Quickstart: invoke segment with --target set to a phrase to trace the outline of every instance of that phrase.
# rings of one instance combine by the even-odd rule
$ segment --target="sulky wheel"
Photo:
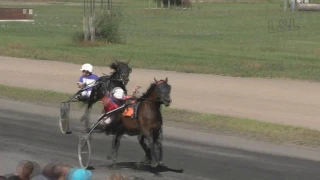
[[[79,162],[81,167],[87,169],[89,167],[91,159],[91,150],[90,139],[91,138],[86,138],[85,134],[81,134],[83,135],[80,135],[78,147],[78,156]],[[90,135],[88,136],[90,137]]]
[[[63,134],[65,134],[69,133],[69,112],[70,104],[68,103],[61,103],[60,110],[60,116],[59,123],[60,129]]]

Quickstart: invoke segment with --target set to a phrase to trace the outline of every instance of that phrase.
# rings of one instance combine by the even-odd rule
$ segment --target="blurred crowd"
[[[90,170],[74,167],[70,165],[66,164],[54,163],[50,163],[41,168],[39,164],[33,161],[23,160],[18,163],[15,170],[13,170],[13,173],[9,174],[0,175],[0,180],[92,180],[92,173]],[[119,174],[113,174],[103,179],[105,180],[142,180],[144,179],[131,176],[127,177]]]

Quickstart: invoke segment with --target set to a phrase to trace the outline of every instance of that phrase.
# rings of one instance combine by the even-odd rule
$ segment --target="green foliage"
[[[84,34],[85,33],[81,32],[78,31],[74,33],[72,37],[72,38],[75,43],[80,43],[84,41]]]
[[[94,23],[95,29],[95,37],[96,41],[101,42],[101,41],[107,43],[121,43],[125,42],[124,40],[124,36],[121,35],[120,28],[121,21],[123,16],[120,9],[119,8],[115,8],[110,12],[106,11],[102,11],[101,13],[97,12],[96,18]],[[84,32],[82,31],[78,31],[73,34],[72,39],[73,37],[73,42],[77,43],[81,43],[84,42]]]
[[[119,43],[123,42],[123,38],[120,32],[120,25],[122,18],[122,14],[120,9],[118,8],[114,8],[110,13],[107,11],[103,11],[103,13],[102,14],[97,16],[95,24],[96,32],[96,36],[97,40],[101,40],[110,43]]]

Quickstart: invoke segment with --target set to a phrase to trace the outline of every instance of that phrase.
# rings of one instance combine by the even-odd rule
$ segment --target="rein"
[[[121,78],[108,78],[109,80],[113,80],[122,82],[123,84],[124,80]],[[110,77],[113,75],[110,76],[106,74],[102,73],[104,76],[108,76]],[[120,75],[116,73],[115,72],[116,76],[120,76]],[[103,76],[102,75],[102,77],[103,77]]]
[[[121,81],[122,83],[122,80],[120,79],[108,78],[108,80],[110,80]],[[103,77],[102,75],[101,77]],[[100,80],[100,82],[101,82],[101,81]],[[103,82],[103,81],[102,80],[102,82]]]
[[[163,102],[160,100],[150,100],[146,98],[138,98],[135,100],[141,100],[148,101],[159,102]],[[160,81],[155,84],[158,85],[164,83],[164,81]]]
[[[146,101],[150,101],[159,102],[157,101],[161,102],[161,100],[149,100],[146,98],[139,98],[136,100],[140,100],[138,99]]]

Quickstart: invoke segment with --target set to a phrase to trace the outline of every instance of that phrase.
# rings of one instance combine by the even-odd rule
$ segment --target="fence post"
[[[284,0],[284,12],[286,12],[287,4],[287,0]]]
[[[93,4],[92,17],[92,41],[95,41],[95,23],[94,25],[95,19],[95,0],[93,0]]]
[[[294,12],[295,6],[295,1],[297,0],[292,0],[291,6],[292,12]]]
[[[83,23],[84,39],[86,41],[87,41],[89,37],[87,36],[89,35],[88,28],[88,13],[87,9],[88,11],[87,5],[87,1],[89,0],[84,0],[84,8]]]

